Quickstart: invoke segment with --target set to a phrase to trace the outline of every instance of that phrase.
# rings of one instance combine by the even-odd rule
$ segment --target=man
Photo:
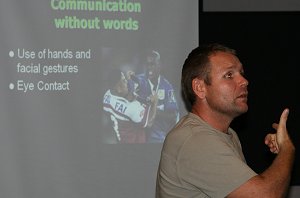
[[[136,100],[134,94],[129,92],[128,87],[128,82],[123,72],[119,69],[114,69],[108,76],[111,84],[112,84],[111,88],[106,91],[103,98],[103,107],[104,111],[108,114],[112,122],[112,126],[115,133],[116,137],[118,143],[146,143],[145,127],[151,126],[156,113],[157,97],[153,96],[149,105],[142,104]]]
[[[136,76],[135,80],[138,85],[136,92],[137,96],[138,96],[137,100],[144,101],[148,101],[153,95],[157,95],[158,99],[157,107],[156,116],[151,127],[147,128],[147,142],[152,143],[161,143],[164,141],[166,134],[171,128],[179,119],[179,111],[175,96],[173,87],[165,77],[161,73],[161,61],[160,54],[156,51],[152,50],[147,53],[146,60],[146,72],[142,74]]]
[[[190,113],[181,119],[168,135],[165,140],[162,151],[157,180],[156,198],[182,197],[187,198],[205,197],[220,198],[226,197],[233,198],[275,198],[284,197],[288,189],[291,171],[294,159],[295,148],[287,132],[286,125],[289,110],[285,108],[280,118],[279,124],[272,124],[277,133],[266,135],[265,144],[269,147],[270,151],[277,154],[273,162],[263,173],[257,174],[246,164],[237,134],[229,125],[234,118],[248,111],[247,101],[248,89],[247,91],[248,82],[245,78],[243,67],[234,50],[218,44],[211,44],[201,46],[193,50],[185,61],[182,71],[182,89],[184,98],[190,103],[192,108]]]

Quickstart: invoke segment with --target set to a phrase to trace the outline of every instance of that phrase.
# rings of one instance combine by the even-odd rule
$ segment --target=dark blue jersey
[[[163,142],[167,133],[174,125],[178,121],[179,117],[179,111],[174,92],[173,86],[169,83],[167,79],[160,75],[157,80],[157,84],[156,86],[152,84],[145,74],[141,74],[136,76],[138,80],[138,84],[136,89],[136,93],[140,101],[145,102],[149,101],[151,95],[157,94],[158,98],[157,111],[156,117],[152,126],[148,128],[148,132],[149,142]]]

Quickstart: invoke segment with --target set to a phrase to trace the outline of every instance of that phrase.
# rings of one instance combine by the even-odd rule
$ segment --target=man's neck
[[[191,112],[195,114],[201,118],[203,120],[209,124],[209,125],[218,130],[225,133],[228,133],[228,129],[232,120],[232,119],[225,115],[221,113],[214,111],[213,111],[210,109],[206,109],[197,107],[194,105]]]

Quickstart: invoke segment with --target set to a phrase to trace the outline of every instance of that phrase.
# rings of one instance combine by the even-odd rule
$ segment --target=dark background
[[[219,42],[237,50],[238,56],[243,64],[246,73],[246,77],[249,81],[249,111],[245,114],[238,118],[232,123],[232,127],[238,132],[248,164],[252,168],[258,173],[264,171],[270,164],[275,156],[269,152],[268,148],[264,143],[264,138],[266,134],[273,131],[272,126],[272,122],[278,122],[282,111],[286,107],[290,108],[290,112],[287,125],[290,134],[298,150],[300,141],[299,128],[298,121],[300,116],[299,93],[300,80],[298,71],[300,65],[299,61],[300,53],[300,31],[298,26],[300,19],[300,12],[204,12],[200,7],[199,20],[199,43]],[[291,185],[300,185],[300,169],[299,154],[298,152],[292,175]]]

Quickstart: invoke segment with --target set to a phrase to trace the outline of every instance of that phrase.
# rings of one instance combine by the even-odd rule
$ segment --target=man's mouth
[[[247,98],[248,96],[248,94],[246,93],[242,94],[238,97],[241,98]]]
[[[241,94],[236,98],[247,100],[248,96],[248,94],[249,93],[245,92]]]

